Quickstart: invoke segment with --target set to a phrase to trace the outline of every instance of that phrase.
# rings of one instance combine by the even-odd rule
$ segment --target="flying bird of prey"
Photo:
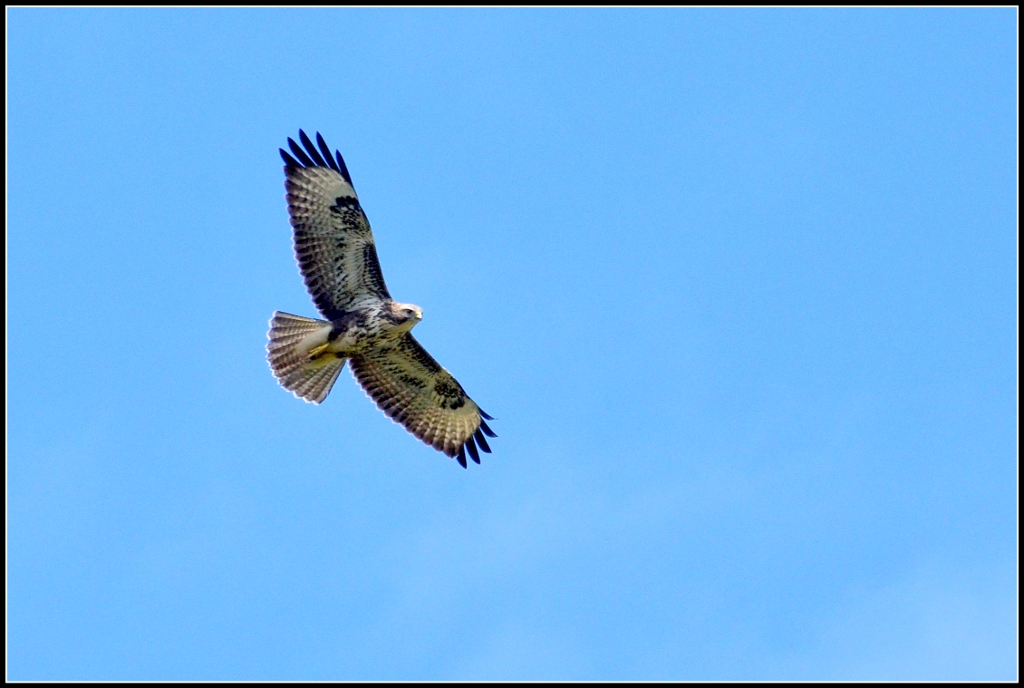
[[[362,209],[343,158],[338,150],[332,155],[321,134],[316,134],[316,144],[300,129],[301,146],[289,137],[290,153],[279,149],[284,163],[286,197],[294,238],[295,254],[307,288],[324,320],[308,318],[277,311],[270,321],[267,349],[270,366],[281,385],[306,401],[319,404],[326,398],[346,362],[360,385],[382,411],[422,441],[467,466],[466,454],[480,464],[478,449],[491,453],[485,436],[497,437],[485,421],[494,419],[479,408],[447,370],[440,366],[409,332],[423,318],[420,306],[393,301],[385,285],[369,223]]]

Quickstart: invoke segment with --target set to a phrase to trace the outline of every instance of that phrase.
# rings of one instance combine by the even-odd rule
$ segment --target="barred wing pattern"
[[[296,257],[307,288],[320,312],[329,320],[337,319],[347,311],[391,298],[385,285],[369,223],[360,205],[349,174],[340,153],[332,155],[322,136],[317,133],[317,146],[300,130],[301,147],[289,137],[288,143],[293,155],[280,149],[285,168],[288,209],[294,232],[294,245]]]
[[[356,379],[381,410],[425,443],[457,460],[465,468],[467,451],[474,462],[480,463],[478,449],[491,453],[485,436],[496,437],[484,419],[494,420],[479,408],[465,393],[462,387],[449,372],[439,365],[411,334],[407,333],[395,343],[351,358],[350,367]]]

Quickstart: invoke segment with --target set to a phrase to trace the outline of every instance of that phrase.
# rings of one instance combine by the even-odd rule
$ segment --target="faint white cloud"
[[[919,569],[887,588],[866,592],[850,600],[829,619],[823,618],[816,645],[790,661],[783,660],[773,677],[851,680],[1017,680],[1017,609],[1015,573],[1012,567],[988,566],[965,571],[934,565]]]

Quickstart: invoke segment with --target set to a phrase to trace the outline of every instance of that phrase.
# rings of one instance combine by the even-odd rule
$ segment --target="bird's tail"
[[[347,360],[331,352],[316,351],[327,344],[332,325],[327,321],[294,315],[277,311],[271,319],[267,348],[269,365],[280,384],[298,397],[310,402],[319,404],[326,398]]]

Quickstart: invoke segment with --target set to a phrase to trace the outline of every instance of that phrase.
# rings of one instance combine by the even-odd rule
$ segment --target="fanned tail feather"
[[[326,398],[347,360],[329,354],[310,361],[309,352],[314,346],[325,343],[331,328],[330,322],[276,311],[270,322],[267,349],[269,365],[280,384],[298,397],[310,402],[319,404]]]

